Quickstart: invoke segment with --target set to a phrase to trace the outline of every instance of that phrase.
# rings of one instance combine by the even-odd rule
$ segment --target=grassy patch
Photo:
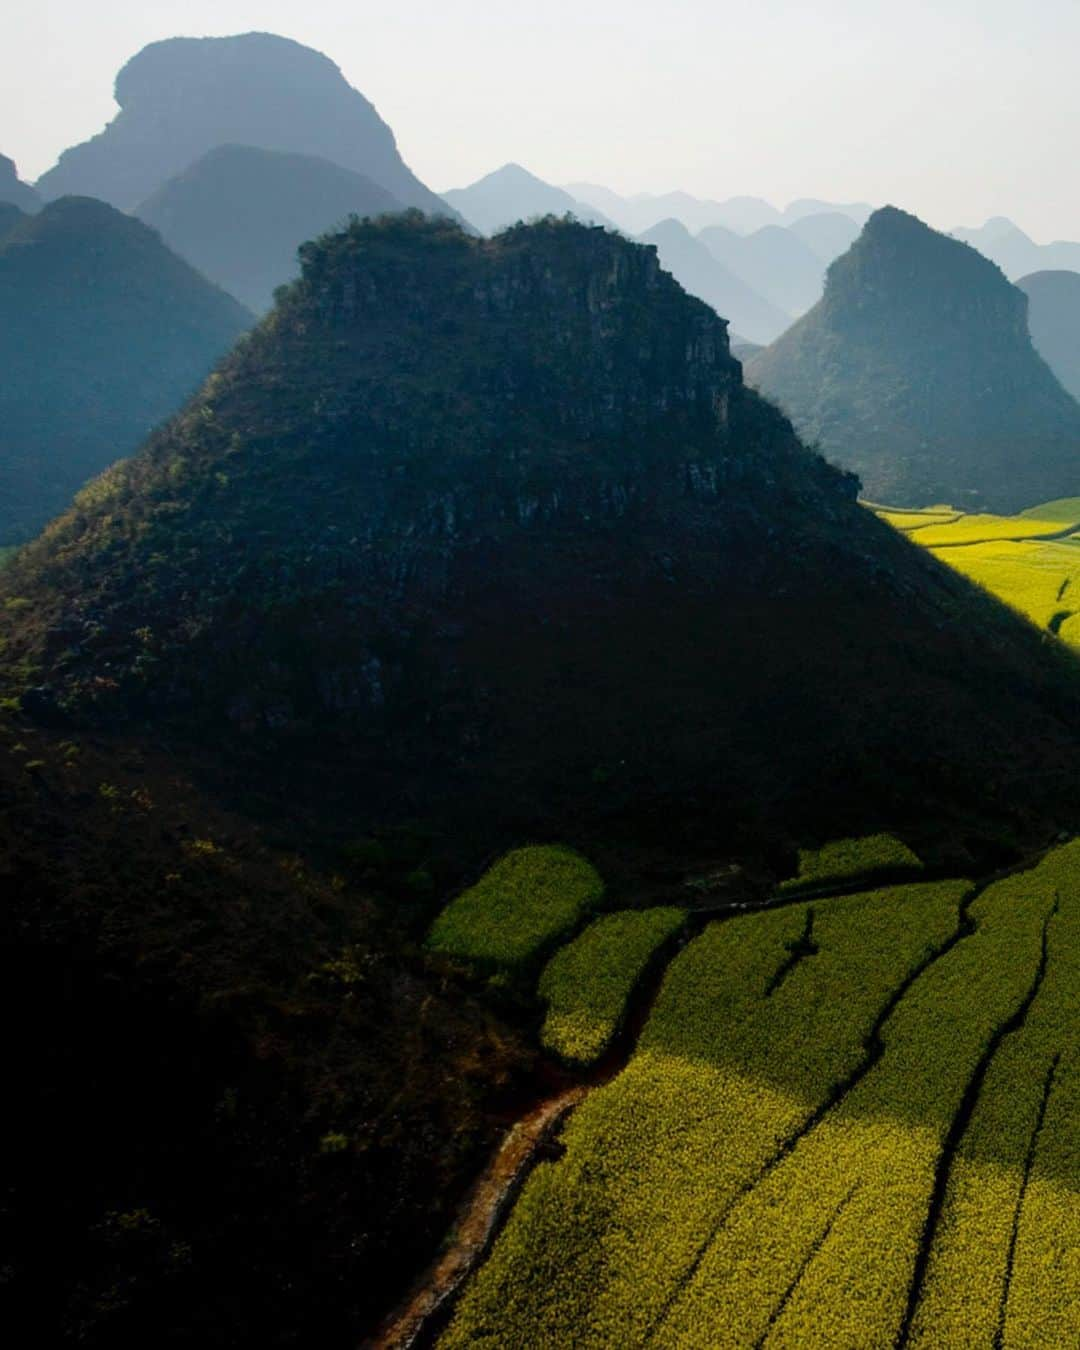
[[[906,871],[919,872],[923,866],[917,855],[900,840],[891,835],[883,833],[870,836],[832,841],[817,850],[799,850],[799,869],[797,875],[781,884],[780,890],[785,893],[832,883],[845,883],[880,872]]]
[[[540,1038],[545,1047],[563,1058],[583,1065],[592,1062],[604,1052],[619,1026],[629,996],[654,952],[683,925],[686,912],[672,906],[639,911],[623,911],[602,916],[548,962],[539,983],[539,993],[549,1007]]]
[[[597,907],[603,895],[603,882],[593,867],[576,852],[561,846],[550,845],[519,848],[502,857],[477,884],[453,900],[433,923],[427,942],[429,949],[491,968],[517,968],[536,958],[550,944],[573,929],[586,914]]]

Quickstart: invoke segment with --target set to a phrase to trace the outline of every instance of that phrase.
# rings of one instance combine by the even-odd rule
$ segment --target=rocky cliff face
[[[117,77],[115,93],[120,112],[101,134],[67,151],[37,185],[47,200],[66,194],[93,195],[129,211],[208,151],[226,143],[315,155],[367,176],[402,203],[441,215],[450,209],[415,177],[402,160],[390,129],[365,97],[347,84],[337,66],[321,53],[272,34],[251,33],[225,38],[176,38],[148,45],[125,65]]]
[[[725,829],[832,813],[874,814],[918,777],[918,815],[925,817],[939,764],[953,796],[982,795],[996,772],[979,730],[989,703],[1022,756],[1037,723],[1048,762],[1067,744],[1074,689],[1028,631],[855,505],[855,482],[803,448],[782,416],[743,387],[722,320],[660,270],[655,252],[599,230],[548,221],[478,242],[450,225],[391,218],[354,227],[302,250],[303,277],[182,414],[5,573],[6,592],[31,601],[8,612],[9,651],[40,671],[24,705],[46,720],[166,726],[182,741],[265,757],[264,776],[332,811],[413,815],[498,832],[524,820],[579,820],[610,812],[725,819]]]
[[[861,475],[867,495],[876,500],[916,506],[945,501],[964,507],[1015,510],[1075,492],[1080,470],[1080,410],[1037,356],[1027,330],[1027,298],[970,246],[936,233],[905,212],[887,208],[874,214],[857,243],[829,268],[824,299],[795,326],[748,363],[748,379],[790,413],[798,429],[831,458]]]

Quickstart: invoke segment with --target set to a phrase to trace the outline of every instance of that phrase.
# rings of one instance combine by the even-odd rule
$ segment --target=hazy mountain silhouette
[[[739,235],[720,226],[706,227],[697,237],[721,263],[779,309],[791,316],[799,316],[820,298],[824,283],[825,263],[811,247],[792,231],[774,225],[765,227],[748,235]]]
[[[447,214],[446,204],[419,181],[402,160],[391,131],[367,99],[347,83],[338,67],[327,56],[293,41],[263,32],[217,38],[174,38],[150,44],[130,60],[117,75],[115,95],[121,111],[99,135],[63,153],[56,166],[40,178],[37,188],[47,199],[70,193],[94,195],[130,211],[205,153],[225,143],[320,156],[370,179],[403,203],[437,214]]]
[[[806,198],[793,201],[780,213],[783,225],[791,225],[801,220],[825,214],[840,214],[849,218],[861,227],[874,211],[874,206],[864,202],[842,203],[833,203],[818,199]]]
[[[1028,324],[1034,346],[1066,390],[1080,400],[1080,273],[1069,270],[1036,272],[1015,283],[1028,297]]]
[[[74,491],[109,464],[134,450],[153,428],[195,390],[215,362],[253,320],[249,313],[167,249],[155,232],[99,201],[65,197],[27,218],[0,243],[0,453],[0,545],[26,539],[68,503]]]
[[[827,212],[820,214],[806,216],[794,221],[786,227],[790,233],[803,241],[827,264],[846,251],[860,234],[860,226],[851,217],[839,212]]]
[[[27,218],[26,213],[12,203],[6,202],[0,202],[0,240],[7,236]]]
[[[641,236],[642,242],[656,245],[662,266],[670,271],[687,291],[708,303],[746,339],[757,342],[770,342],[790,325],[791,316],[760,295],[730,269],[720,262],[703,242],[693,237],[679,221],[672,219],[662,222]]]
[[[565,184],[567,192],[603,211],[622,228],[633,234],[640,234],[666,218],[678,219],[694,234],[709,226],[719,226],[740,234],[749,234],[771,225],[789,227],[819,214],[843,214],[860,227],[874,208],[864,203],[836,204],[810,199],[801,199],[793,202],[782,211],[763,199],[749,196],[733,197],[723,201],[702,199],[681,191],[662,194],[641,193],[626,197],[600,185],[588,183]]]
[[[298,245],[344,223],[349,215],[372,216],[405,209],[397,199],[369,179],[318,157],[239,146],[222,146],[207,153],[145,201],[134,214],[160,232],[168,246],[257,313],[271,306],[275,288],[299,274]]]
[[[550,185],[518,165],[510,163],[465,188],[448,190],[442,194],[444,199],[472,224],[485,233],[490,234],[515,223],[549,215],[557,216],[572,215],[583,222],[611,228],[617,228],[603,212],[586,202],[577,200],[564,190]]]
[[[782,405],[805,436],[818,444],[829,457],[860,474],[866,494],[875,500],[917,506],[939,501],[1011,511],[1076,492],[1080,468],[1080,407],[1063,389],[1034,350],[1027,329],[1025,296],[1007,281],[997,267],[967,245],[932,230],[915,217],[891,207],[875,212],[853,248],[830,266],[823,300],[770,348],[748,361],[748,380]]]
[[[757,197],[735,197],[723,202],[697,198],[689,193],[678,191],[662,194],[639,194],[629,197],[623,197],[597,185],[579,183],[566,185],[566,191],[575,197],[602,210],[621,228],[632,234],[640,234],[668,219],[678,220],[693,234],[710,225],[721,225],[740,233],[746,233],[778,221],[781,215],[773,206]]]
[[[33,213],[40,209],[42,204],[41,199],[35,189],[19,180],[15,163],[8,157],[0,154],[0,204],[11,204],[17,206],[22,212]]]
[[[785,419],[743,386],[720,319],[659,269],[655,252],[607,232],[549,221],[483,240],[418,216],[357,225],[303,249],[303,277],[184,412],[0,574],[0,587],[29,603],[1,611],[11,662],[29,662],[41,684],[24,696],[35,715],[100,726],[152,727],[176,755],[193,743],[231,769],[248,756],[246,782],[330,820],[427,819],[480,845],[542,819],[556,836],[600,820],[631,834],[707,818],[713,831],[803,830],[882,817],[943,823],[951,813],[1064,809],[1060,780],[1075,757],[1079,688],[1067,654],[856,505],[855,481],[801,446]]]
[[[954,237],[971,244],[993,261],[1014,281],[1037,271],[1063,270],[1080,271],[1080,242],[1057,241],[1044,245],[1039,245],[1009,219],[1004,217],[994,217],[977,229],[957,228],[951,232]]]

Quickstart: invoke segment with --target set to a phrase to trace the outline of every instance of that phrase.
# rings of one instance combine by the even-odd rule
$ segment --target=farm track
[[[445,1248],[399,1306],[363,1346],[363,1350],[410,1350],[431,1345],[452,1311],[453,1302],[462,1285],[489,1250],[530,1171],[547,1151],[554,1151],[559,1128],[590,1089],[578,1084],[543,1102],[511,1127],[465,1200]]]
[[[495,1242],[533,1168],[546,1157],[559,1156],[558,1136],[570,1115],[592,1091],[614,1078],[628,1062],[675,952],[688,943],[712,916],[705,912],[691,912],[681,930],[659,946],[641,975],[621,1024],[607,1051],[595,1064],[580,1071],[577,1082],[537,1102],[508,1129],[482,1173],[467,1194],[442,1249],[399,1304],[361,1346],[361,1350],[424,1350],[433,1345],[452,1315],[458,1297],[471,1274],[480,1266]],[[589,915],[579,930],[596,916]]]

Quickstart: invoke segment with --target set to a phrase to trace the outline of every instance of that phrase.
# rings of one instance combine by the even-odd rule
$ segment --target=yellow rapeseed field
[[[1080,844],[1055,849],[1036,866],[979,889],[964,881],[926,882],[799,902],[710,924],[671,964],[638,1046],[624,1072],[585,1099],[564,1130],[565,1156],[537,1166],[487,1261],[469,1284],[440,1343],[448,1347],[842,1347],[889,1350],[897,1344],[1022,1347],[1080,1345]]]

